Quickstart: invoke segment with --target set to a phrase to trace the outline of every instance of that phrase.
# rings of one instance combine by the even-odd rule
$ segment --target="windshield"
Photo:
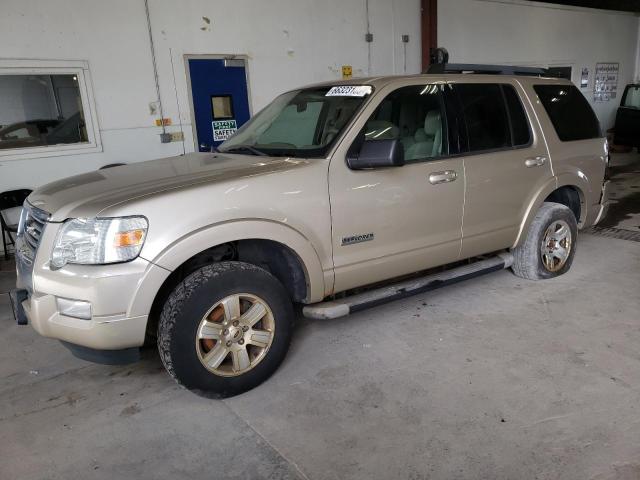
[[[230,138],[218,147],[220,152],[253,154],[254,155],[289,156],[309,158],[323,158],[332,143],[372,91],[372,87],[366,86],[350,87],[324,87],[292,91],[281,95],[244,125]]]

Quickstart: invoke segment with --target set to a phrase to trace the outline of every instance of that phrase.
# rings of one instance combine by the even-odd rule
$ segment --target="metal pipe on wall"
[[[159,106],[160,114],[160,122],[162,126],[162,133],[166,135],[166,130],[164,122],[164,117],[162,104],[159,85],[159,80],[156,61],[155,52],[154,40],[153,39],[148,0],[144,0],[148,31],[150,43],[150,48],[153,68],[155,84],[157,96],[157,101]]]

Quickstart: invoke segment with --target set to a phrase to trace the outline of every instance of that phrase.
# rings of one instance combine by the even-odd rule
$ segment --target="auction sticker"
[[[335,86],[330,89],[324,96],[332,96],[355,97],[363,97],[371,93],[373,87],[365,85],[351,85],[347,86]]]
[[[212,121],[213,138],[214,142],[225,141],[234,134],[237,130],[237,124],[235,119],[230,120],[226,120]]]

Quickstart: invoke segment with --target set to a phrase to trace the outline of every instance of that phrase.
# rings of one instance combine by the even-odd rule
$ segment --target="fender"
[[[306,277],[308,288],[307,303],[321,301],[327,294],[324,286],[333,286],[333,269],[324,273],[318,254],[310,241],[294,228],[278,222],[260,219],[242,219],[209,225],[176,240],[167,246],[154,259],[145,259],[152,263],[138,285],[128,314],[148,314],[156,294],[168,276],[183,263],[196,254],[216,245],[238,240],[255,239],[272,240],[287,246],[299,257]]]
[[[546,198],[554,191],[559,188],[565,186],[570,186],[576,188],[580,197],[581,203],[581,217],[578,221],[579,225],[585,220],[587,213],[588,206],[585,200],[585,189],[591,190],[587,177],[583,174],[579,175],[568,173],[564,173],[560,175],[552,178],[541,187],[535,195],[532,201],[530,202],[520,226],[516,239],[511,248],[513,248],[520,244],[526,234],[533,219]]]
[[[579,227],[587,217],[587,209],[599,200],[600,188],[597,192],[593,192],[592,183],[587,175],[582,171],[577,168],[575,172],[563,172],[557,175],[558,184],[557,188],[564,186],[571,186],[576,188],[580,196],[581,206],[581,217],[578,221]],[[602,186],[598,182],[598,187]]]

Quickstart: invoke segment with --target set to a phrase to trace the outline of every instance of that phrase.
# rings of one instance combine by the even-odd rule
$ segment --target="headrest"
[[[425,117],[424,128],[425,133],[429,136],[435,136],[437,132],[441,130],[441,121],[440,114],[439,110],[430,110]]]

